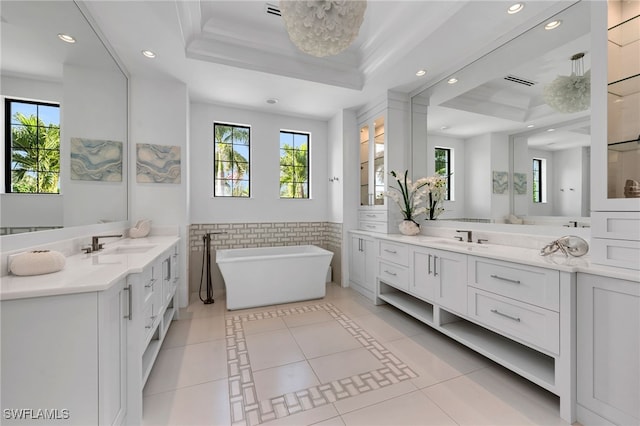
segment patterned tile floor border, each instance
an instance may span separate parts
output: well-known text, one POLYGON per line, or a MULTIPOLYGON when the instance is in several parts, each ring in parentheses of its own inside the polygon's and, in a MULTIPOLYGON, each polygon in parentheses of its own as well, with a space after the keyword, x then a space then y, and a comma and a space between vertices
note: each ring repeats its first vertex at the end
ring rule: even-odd
POLYGON ((294 307, 275 309, 237 315, 226 318, 226 338, 231 415, 232 425, 256 425, 271 420, 284 417, 387 386, 406 380, 418 377, 410 368, 336 307, 330 303, 320 303, 294 307), (245 338, 244 322, 308 313, 317 311, 326 311, 384 366, 381 368, 267 399, 262 401, 258 401, 245 338))

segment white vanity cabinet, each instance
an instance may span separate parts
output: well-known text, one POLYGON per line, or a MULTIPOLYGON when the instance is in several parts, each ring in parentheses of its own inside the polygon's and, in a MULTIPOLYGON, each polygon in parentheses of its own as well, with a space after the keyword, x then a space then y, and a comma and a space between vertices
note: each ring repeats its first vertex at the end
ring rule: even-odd
POLYGON ((170 325, 177 311, 176 290, 179 280, 178 269, 179 255, 177 243, 166 250, 151 263, 145 267, 141 273, 131 274, 127 277, 127 284, 132 288, 132 321, 129 328, 128 347, 128 355, 129 369, 127 378, 128 390, 128 406, 127 423, 133 425, 142 424, 142 392, 170 325))
POLYGON ((467 256, 462 254, 417 246, 410 246, 411 268, 410 292, 426 300, 447 308, 459 314, 467 314, 467 302, 466 298, 467 288, 466 278, 467 270, 467 256))
POLYGON ((376 288, 376 301, 386 302, 535 383, 560 397, 560 416, 569 423, 575 421, 575 306, 576 274, 559 270, 496 259, 490 257, 467 254, 467 250, 483 248, 462 243, 460 251, 452 251, 430 247, 429 243, 409 244, 388 237, 377 239, 379 249, 376 288))
POLYGON ((376 264, 375 239, 364 235, 352 233, 350 243, 349 280, 352 288, 370 299, 374 300, 375 294, 376 264))
POLYGON ((590 274, 578 273, 577 337, 578 357, 577 361, 578 421, 586 426, 611 424, 620 425, 640 425, 640 283, 590 274))
POLYGON ((2 301, 0 311, 2 334, 1 392, 2 396, 3 424, 18 424, 51 423, 69 425, 118 425, 123 423, 127 411, 126 386, 127 362, 127 337, 130 293, 124 279, 104 291, 19 299, 2 301), (34 409, 19 415, 20 409, 34 409), (6 410, 14 410, 8 417, 6 410), (49 410, 44 414, 37 409, 49 410))

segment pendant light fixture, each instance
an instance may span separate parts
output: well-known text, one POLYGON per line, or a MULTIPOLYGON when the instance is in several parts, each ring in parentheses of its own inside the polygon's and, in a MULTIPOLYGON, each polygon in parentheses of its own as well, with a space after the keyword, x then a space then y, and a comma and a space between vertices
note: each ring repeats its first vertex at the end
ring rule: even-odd
POLYGON ((296 47, 307 54, 317 57, 323 57, 335 55, 347 49, 356 38, 364 18, 364 14, 367 6, 366 1, 358 0, 311 1, 281 0, 279 3, 281 15, 290 39, 296 47))
POLYGON ((580 52, 571 57, 572 70, 571 75, 567 76, 560 75, 544 88, 543 95, 546 103, 555 110, 562 113, 573 113, 585 110, 590 107, 590 71, 585 72, 583 63, 584 53, 580 52))

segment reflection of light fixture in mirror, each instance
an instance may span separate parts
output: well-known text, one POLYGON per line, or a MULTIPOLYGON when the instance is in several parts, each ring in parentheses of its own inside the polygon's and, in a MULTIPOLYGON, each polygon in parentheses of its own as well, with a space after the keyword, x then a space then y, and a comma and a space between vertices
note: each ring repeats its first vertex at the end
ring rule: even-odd
POLYGON ((554 29, 558 27, 562 24, 562 21, 560 20, 555 20, 549 22, 544 26, 545 30, 550 30, 554 29))
POLYGON ((425 69, 421 69, 416 72, 416 76, 420 77, 426 75, 427 71, 425 69))
POLYGON ((536 126, 534 124, 530 124, 525 127, 530 128, 532 128, 536 126))
POLYGON ((338 54, 350 46, 357 36, 361 25, 363 21, 366 8, 366 1, 359 0, 347 1, 299 1, 283 0, 279 2, 281 15, 284 21, 287 32, 294 45, 307 54, 318 57, 324 57, 338 54))
POLYGON ((142 54, 146 57, 152 59, 156 57, 156 55, 153 51, 147 50, 142 50, 142 54))
POLYGON ((75 38, 72 36, 67 34, 59 33, 57 35, 59 39, 67 43, 71 43, 71 44, 76 42, 75 38))
POLYGON ((522 3, 515 3, 508 8, 507 11, 508 14, 515 14, 519 12, 524 8, 524 4, 522 3))
POLYGON ((454 84, 458 82, 458 79, 454 77, 450 78, 447 82, 449 84, 454 84))
POLYGON ((441 126, 440 129, 444 131, 444 130, 448 130, 450 127, 445 125, 443 126, 441 126))
POLYGON ((566 76, 560 75, 548 85, 544 89, 543 95, 546 103, 555 110, 562 113, 572 113, 587 110, 590 106, 590 71, 584 72, 584 66, 583 61, 584 53, 577 53, 571 57, 572 71, 571 76, 566 76))
POLYGON ((553 132, 557 129, 552 128, 550 128, 546 130, 548 131, 546 132, 553 132))

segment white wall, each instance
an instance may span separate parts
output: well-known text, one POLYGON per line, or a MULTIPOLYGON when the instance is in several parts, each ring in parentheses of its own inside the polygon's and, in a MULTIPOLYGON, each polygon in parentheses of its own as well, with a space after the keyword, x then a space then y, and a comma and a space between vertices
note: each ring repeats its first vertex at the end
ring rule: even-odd
MULTIPOLYGON (((1 226, 6 227, 37 226, 63 226, 63 195, 41 194, 5 194, 5 173, 4 168, 6 151, 2 149, 0 153, 0 188, 1 226)), ((0 116, 4 118, 5 110, 4 97, 16 98, 37 101, 57 103, 61 102, 63 87, 60 82, 47 81, 3 75, 0 81, 0 92, 3 98, 0 107, 0 116)), ((1 119, 0 134, 5 135, 4 119, 1 119)))
MULTIPOLYGON (((509 172, 510 155, 509 144, 509 139, 508 135, 494 133, 490 135, 491 143, 491 149, 490 153, 491 159, 491 165, 490 170, 500 172, 509 172)), ((493 193, 493 180, 491 180, 491 218, 501 220, 509 214, 510 210, 510 194, 513 189, 513 182, 510 178, 508 190, 501 194, 497 194, 493 193)))
POLYGON ((126 150, 127 144, 127 104, 126 81, 122 74, 64 64, 64 86, 61 113, 61 192, 64 197, 64 226, 86 225, 106 221, 118 221, 127 219, 127 176, 128 158, 126 150), (70 139, 77 138, 118 141, 123 143, 122 182, 113 182, 70 180, 70 139))
MULTIPOLYGON (((230 222, 234 223, 245 222, 324 221, 329 219, 328 178, 328 122, 267 113, 212 104, 193 103, 191 107, 190 120, 190 142, 191 156, 190 167, 191 183, 190 187, 191 207, 190 223, 230 222), (251 191, 251 198, 213 197, 213 122, 219 122, 249 125, 251 129, 250 167, 251 191), (310 170, 311 198, 304 200, 279 199, 279 130, 291 130, 311 133, 310 170)), ((336 136, 335 128, 332 135, 336 136)))
POLYGON ((466 140, 465 145, 465 162, 466 172, 464 181, 466 196, 466 209, 465 216, 471 218, 491 218, 492 181, 491 160, 491 142, 490 135, 486 134, 466 140))
POLYGON ((131 115, 129 153, 130 163, 130 222, 142 218, 152 219, 152 226, 178 226, 181 239, 180 249, 183 254, 184 264, 180 265, 180 276, 184 277, 183 286, 178 292, 179 306, 186 306, 188 302, 188 275, 187 270, 189 210, 189 169, 190 159, 189 136, 189 104, 188 91, 185 84, 176 80, 167 80, 133 76, 130 80, 131 102, 131 115), (160 145, 179 146, 181 151, 181 183, 136 183, 136 143, 147 143, 160 145))

